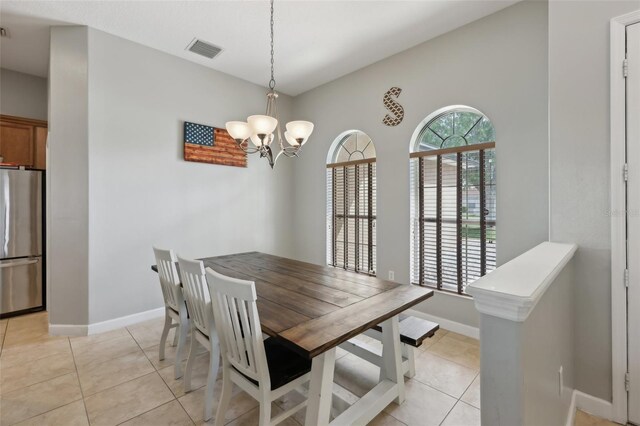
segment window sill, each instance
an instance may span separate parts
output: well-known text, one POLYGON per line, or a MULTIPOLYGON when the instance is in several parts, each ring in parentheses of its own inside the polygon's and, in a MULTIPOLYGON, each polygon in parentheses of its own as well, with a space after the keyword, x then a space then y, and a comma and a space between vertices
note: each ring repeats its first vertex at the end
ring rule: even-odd
POLYGON ((414 285, 430 289, 434 291, 434 293, 457 297, 460 298, 467 300, 472 300, 473 296, 471 295, 466 293, 460 294, 456 292, 447 290, 439 289, 435 287, 425 285, 421 285, 416 283, 412 283, 412 285, 414 285))

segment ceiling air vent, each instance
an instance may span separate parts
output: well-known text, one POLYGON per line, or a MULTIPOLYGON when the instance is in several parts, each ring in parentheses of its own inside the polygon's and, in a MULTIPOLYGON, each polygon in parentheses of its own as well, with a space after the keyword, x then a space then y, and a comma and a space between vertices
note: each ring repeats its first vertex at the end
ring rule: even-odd
POLYGON ((211 59, 218 55, 222 50, 222 49, 210 43, 198 39, 194 39, 187 47, 187 50, 205 57, 211 59))

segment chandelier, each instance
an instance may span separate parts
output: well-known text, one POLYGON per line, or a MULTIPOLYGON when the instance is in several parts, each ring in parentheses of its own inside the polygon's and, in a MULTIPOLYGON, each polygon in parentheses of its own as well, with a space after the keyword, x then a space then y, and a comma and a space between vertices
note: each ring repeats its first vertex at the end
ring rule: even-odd
POLYGON ((260 153, 260 157, 266 157, 272 169, 280 156, 297 157, 313 130, 313 122, 299 120, 288 122, 284 134, 284 141, 281 132, 276 103, 279 94, 275 91, 274 64, 274 0, 270 0, 270 26, 271 48, 270 54, 271 60, 271 76, 268 87, 266 111, 265 115, 253 115, 248 117, 246 122, 240 121, 228 121, 225 126, 228 132, 242 150, 249 154, 260 153), (280 151, 274 159, 271 147, 274 141, 280 145, 280 151))

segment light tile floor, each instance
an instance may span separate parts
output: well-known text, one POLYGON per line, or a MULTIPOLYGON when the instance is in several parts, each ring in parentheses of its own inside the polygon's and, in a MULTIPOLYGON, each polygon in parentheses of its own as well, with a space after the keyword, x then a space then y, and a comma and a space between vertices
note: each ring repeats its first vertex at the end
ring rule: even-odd
POLYGON ((618 426, 618 424, 607 420, 602 419, 579 410, 577 410, 575 415, 574 422, 574 426, 618 426))
MULTIPOLYGON (((185 425, 202 424, 203 399, 209 355, 204 351, 198 356, 192 380, 195 390, 185 394, 182 381, 173 379, 173 363, 176 348, 167 347, 165 360, 158 361, 158 350, 163 318, 104 333, 85 337, 55 337, 47 335, 48 318, 45 312, 0 321, 0 425, 17 425, 185 425)), ((407 398, 403 405, 391 404, 370 424, 377 425, 415 425, 472 426, 480 424, 479 367, 479 341, 451 332, 440 330, 416 351, 417 375, 406 382, 407 398)), ((378 378, 378 368, 344 351, 338 350, 334 389, 346 400, 352 403, 374 386, 378 378)), ((231 405, 226 415, 226 423, 235 426, 257 424, 258 403, 243 392, 236 388, 231 405)), ((296 404, 297 394, 288 394, 273 403, 273 416, 296 404)), ((299 426, 304 421, 304 412, 300 412, 282 425, 299 426)), ((371 344, 380 344, 372 339, 361 337, 371 344)))

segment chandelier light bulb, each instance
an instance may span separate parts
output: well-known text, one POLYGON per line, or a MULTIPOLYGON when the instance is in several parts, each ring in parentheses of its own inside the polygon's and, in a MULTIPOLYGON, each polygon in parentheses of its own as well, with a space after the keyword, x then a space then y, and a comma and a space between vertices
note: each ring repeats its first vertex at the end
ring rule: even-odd
POLYGON ((291 137, 302 144, 308 139, 312 132, 314 127, 313 123, 307 121, 299 120, 297 121, 292 121, 286 124, 286 128, 291 137))
POLYGON ((273 133, 278 123, 277 119, 273 117, 265 115, 253 115, 248 117, 248 123, 252 130, 252 132, 258 135, 269 135, 273 133))
MULTIPOLYGON (((253 133, 250 137, 251 142, 257 147, 259 147, 263 144, 257 134, 253 133)), ((274 139, 274 134, 271 134, 264 138, 264 145, 267 146, 271 144, 274 139)))
POLYGON ((286 140, 290 145, 295 147, 301 145, 293 138, 292 138, 288 131, 284 131, 284 136, 286 140))
POLYGON ((275 133, 271 133, 265 140, 265 144, 269 145, 273 144, 272 143, 275 139, 275 133))
POLYGON ((256 147, 260 147, 261 146, 261 142, 258 136, 255 133, 250 136, 251 143, 252 142, 256 147))
POLYGON ((226 129, 230 135, 233 139, 243 141, 247 139, 251 136, 252 132, 251 128, 248 123, 239 121, 230 121, 225 124, 226 129))

